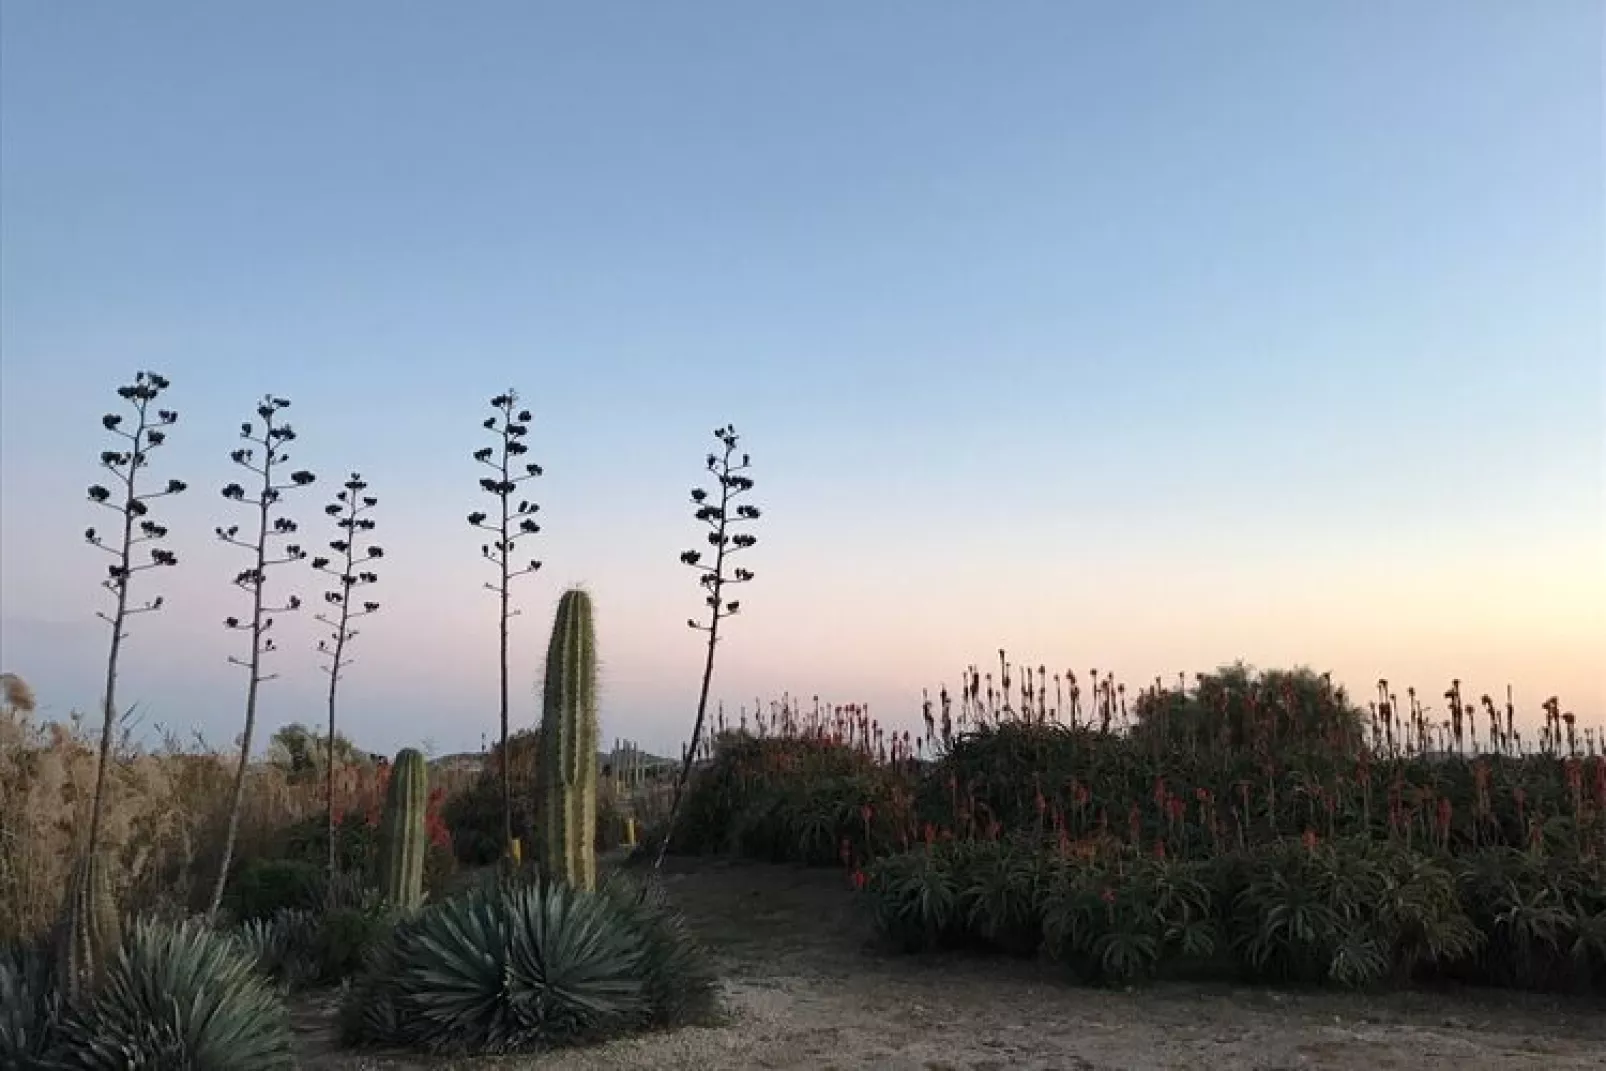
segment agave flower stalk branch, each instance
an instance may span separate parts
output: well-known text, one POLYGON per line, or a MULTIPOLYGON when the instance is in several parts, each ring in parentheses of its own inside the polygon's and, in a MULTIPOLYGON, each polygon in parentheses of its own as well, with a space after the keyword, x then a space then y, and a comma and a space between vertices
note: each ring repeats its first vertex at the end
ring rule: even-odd
POLYGON ((357 535, 372 532, 376 522, 367 515, 377 504, 377 498, 364 494, 369 485, 354 471, 331 503, 325 507, 325 515, 334 518, 341 535, 327 545, 339 562, 332 565, 330 557, 314 557, 311 567, 334 578, 337 585, 323 596, 333 615, 318 613, 314 618, 331 629, 329 637, 318 642, 318 651, 328 659, 327 715, 328 719, 326 789, 327 872, 329 896, 334 897, 337 866, 335 784, 336 780, 337 692, 343 670, 353 662, 344 656, 348 645, 359 633, 353 621, 379 611, 380 603, 368 599, 357 603, 357 591, 378 582, 377 574, 363 567, 384 556, 381 546, 368 545, 358 554, 357 535))
POLYGON ((474 451, 473 459, 492 470, 492 475, 480 478, 480 488, 497 499, 498 518, 492 524, 484 511, 468 514, 469 525, 494 534, 494 541, 482 545, 482 556, 497 569, 496 581, 484 584, 499 598, 499 712, 504 861, 510 861, 513 841, 512 777, 509 759, 509 656, 510 620, 521 612, 511 606, 511 581, 541 568, 541 562, 531 559, 527 566, 515 568, 511 559, 518 537, 539 533, 540 527, 533 517, 540 507, 527 499, 514 502, 513 496, 521 483, 542 474, 541 465, 517 460, 530 450, 524 440, 533 417, 528 409, 517 409, 518 395, 511 389, 489 400, 494 413, 481 425, 493 434, 494 444, 474 451))
POLYGON ((733 505, 736 499, 752 491, 755 482, 744 473, 751 467, 750 455, 742 453, 739 461, 733 461, 740 438, 730 424, 714 431, 723 450, 707 455, 706 466, 713 473, 719 489, 718 505, 710 505, 708 491, 697 487, 689 495, 696 508, 694 517, 708 526, 707 541, 714 549, 714 564, 704 564, 700 551, 688 550, 681 554, 681 561, 699 573, 698 583, 708 591, 705 601, 708 608, 707 624, 689 618, 688 627, 707 633, 705 660, 691 740, 685 752, 672 794, 670 812, 654 863, 655 872, 662 868, 704 728, 721 621, 739 612, 740 601, 725 599, 726 587, 750 582, 755 574, 740 566, 726 572, 730 557, 755 545, 758 539, 750 533, 733 531, 734 525, 759 519, 760 510, 749 504, 733 505))
POLYGON ((148 549, 149 560, 135 564, 136 547, 166 538, 169 529, 149 518, 150 501, 186 491, 186 483, 170 479, 162 491, 140 491, 139 474, 148 464, 151 453, 165 442, 167 431, 179 418, 174 410, 152 407, 171 382, 156 372, 138 371, 132 383, 118 388, 117 394, 134 408, 133 431, 125 430, 123 416, 107 413, 102 419, 102 426, 125 443, 121 448, 102 452, 100 462, 115 480, 116 491, 97 484, 88 488, 88 499, 121 515, 120 540, 108 545, 93 527, 85 531, 86 542, 116 558, 101 585, 114 596, 112 614, 97 610, 97 616, 111 626, 103 694, 103 717, 86 852, 93 859, 103 824, 105 785, 117 715, 116 691, 122 644, 129 634, 124 630, 129 617, 158 610, 164 605, 161 595, 139 605, 130 605, 131 583, 135 573, 178 564, 174 552, 154 545, 148 549))
POLYGON ((285 544, 277 556, 270 556, 274 540, 295 535, 298 525, 286 516, 273 517, 273 509, 287 489, 310 485, 316 479, 309 470, 291 471, 286 482, 274 482, 289 460, 288 446, 297 436, 290 424, 279 422, 279 414, 291 404, 287 399, 266 395, 255 411, 261 422, 260 436, 253 422, 242 423, 240 437, 251 445, 233 450, 230 460, 256 478, 258 493, 251 498, 242 484, 232 481, 221 490, 224 498, 252 507, 256 517, 255 532, 248 538, 241 538, 239 525, 214 529, 221 542, 250 551, 254 564, 236 575, 234 584, 251 595, 252 614, 247 622, 231 616, 224 621, 226 628, 250 634, 249 655, 245 658, 229 656, 229 663, 248 669, 244 724, 233 785, 223 852, 208 909, 208 919, 216 919, 226 887, 236 839, 255 726, 260 685, 277 675, 263 673, 263 657, 276 649, 270 633, 275 614, 297 610, 301 599, 291 594, 282 605, 269 605, 266 599, 267 569, 304 559, 307 553, 296 543, 285 544), (258 448, 262 451, 260 465, 256 460, 258 448))

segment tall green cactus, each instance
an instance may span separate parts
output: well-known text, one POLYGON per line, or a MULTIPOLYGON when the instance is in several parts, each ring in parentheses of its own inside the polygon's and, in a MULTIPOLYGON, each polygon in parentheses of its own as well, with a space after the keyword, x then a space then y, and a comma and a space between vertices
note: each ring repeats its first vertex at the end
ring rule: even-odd
POLYGON ((70 875, 57 932, 57 979, 68 1000, 76 1001, 85 996, 98 981, 121 943, 120 920, 111 887, 110 876, 99 855, 86 852, 78 861, 70 875))
POLYGON ((540 847, 544 873, 588 891, 596 887, 595 847, 598 733, 596 689, 597 669, 592 603, 586 591, 575 589, 566 591, 560 599, 547 652, 540 745, 540 793, 543 827, 540 847))
POLYGON ((380 864, 379 883, 382 896, 390 905, 411 911, 421 906, 423 899, 423 873, 427 844, 425 817, 428 798, 428 772, 424 755, 416 749, 405 748, 397 753, 392 766, 380 828, 380 864))

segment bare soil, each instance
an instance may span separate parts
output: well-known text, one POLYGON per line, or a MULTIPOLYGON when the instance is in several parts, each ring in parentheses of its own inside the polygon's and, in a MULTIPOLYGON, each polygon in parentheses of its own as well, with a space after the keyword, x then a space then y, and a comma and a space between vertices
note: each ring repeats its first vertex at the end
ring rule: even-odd
POLYGON ((774 866, 671 861, 664 880, 671 896, 719 958, 725 981, 726 1022, 535 1058, 449 1062, 341 1054, 331 1043, 327 1008, 310 1004, 297 1013, 305 1067, 324 1071, 523 1068, 560 1071, 625 1068, 742 1071, 750 1069, 918 1071, 1158 1071, 1326 1069, 1333 1071, 1496 1071, 1500 1069, 1606 1069, 1606 1004, 1467 990, 1401 993, 1377 996, 1172 985, 1122 992, 1073 987, 1048 966, 993 958, 896 956, 878 949, 840 874, 774 866))

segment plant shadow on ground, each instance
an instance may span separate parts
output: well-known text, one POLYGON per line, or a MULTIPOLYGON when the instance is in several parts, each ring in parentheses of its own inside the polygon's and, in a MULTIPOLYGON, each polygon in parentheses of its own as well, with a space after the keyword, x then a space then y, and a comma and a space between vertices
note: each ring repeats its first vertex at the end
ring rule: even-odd
POLYGON ((663 871, 667 892, 717 957, 726 988, 727 1022, 534 1058, 443 1061, 343 1052, 334 1047, 328 998, 304 1001, 295 1016, 303 1066, 320 1071, 537 1068, 558 1071, 647 1068, 737 1071, 750 1068, 915 1071, 1002 1071, 1007 1068, 1118 1071, 1219 1068, 1265 1071, 1314 1068, 1347 1071, 1531 1068, 1596 1069, 1606 1065, 1606 1009, 1601 1002, 1459 988, 1366 995, 1211 985, 1162 984, 1127 992, 1074 987, 1049 965, 956 954, 902 957, 879 948, 840 871, 671 857, 663 871))

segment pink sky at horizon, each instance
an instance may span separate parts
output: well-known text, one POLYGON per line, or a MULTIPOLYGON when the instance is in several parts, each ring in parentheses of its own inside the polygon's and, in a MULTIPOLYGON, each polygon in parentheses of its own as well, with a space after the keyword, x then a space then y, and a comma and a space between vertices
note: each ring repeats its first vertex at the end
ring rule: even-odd
MULTIPOLYGON (((1013 663, 1114 674, 1131 689, 1241 660, 1261 669, 1304 665, 1330 672, 1364 705, 1383 676, 1401 696, 1410 685, 1433 707, 1453 677, 1470 698, 1514 687, 1520 719, 1536 720, 1541 701, 1555 694, 1587 724, 1606 724, 1606 675, 1601 672, 1606 623, 1606 584, 1589 582, 1590 541, 1549 537, 1544 554, 1528 554, 1499 571, 1457 554, 1426 561, 1406 553, 1385 567, 1357 553, 1332 556, 1324 584, 1313 583, 1308 566, 1292 559, 1156 565, 1137 547, 1107 546, 1098 571, 1077 563, 1005 562, 957 574, 938 553, 865 551, 856 569, 835 568, 807 535, 799 541, 777 524, 751 556, 758 578, 743 594, 745 612, 725 624, 713 695, 734 721, 741 706, 791 696, 867 704, 882 722, 918 730, 922 689, 956 688, 966 665, 994 672, 1000 645, 1013 663)), ((342 721, 354 738, 383 751, 428 739, 445 751, 472 750, 495 733, 495 605, 469 547, 452 546, 450 557, 397 554, 400 537, 390 542, 380 594, 386 609, 366 624, 343 692, 342 721)), ((674 750, 689 731, 702 659, 701 637, 683 624, 697 602, 690 572, 670 561, 646 563, 618 536, 579 543, 571 535, 544 549, 547 561, 592 562, 592 569, 549 565, 518 589, 512 658, 515 726, 533 724, 546 631, 560 588, 579 581, 595 596, 603 677, 603 736, 633 738, 657 754, 674 750)), ((238 645, 215 621, 240 609, 235 592, 216 580, 236 558, 229 549, 207 544, 190 549, 180 569, 160 579, 170 610, 138 621, 127 651, 126 699, 143 701, 151 719, 184 728, 193 720, 216 742, 237 731, 240 673, 225 662, 238 645)), ((274 668, 284 675, 265 687, 262 741, 281 723, 322 720, 322 680, 310 651, 316 628, 307 614, 284 616, 274 668)), ((90 707, 105 630, 86 613, 59 649, 84 669, 64 695, 61 673, 38 681, 48 708, 90 707)), ((36 591, 86 587, 82 561, 7 583, 15 602, 41 603, 36 591)), ((413 539, 446 537, 451 518, 386 518, 413 539)), ((6 635, 6 668, 30 677, 28 664, 12 664, 17 635, 6 635)), ((1018 539, 1025 552, 1047 534, 1018 539)))

